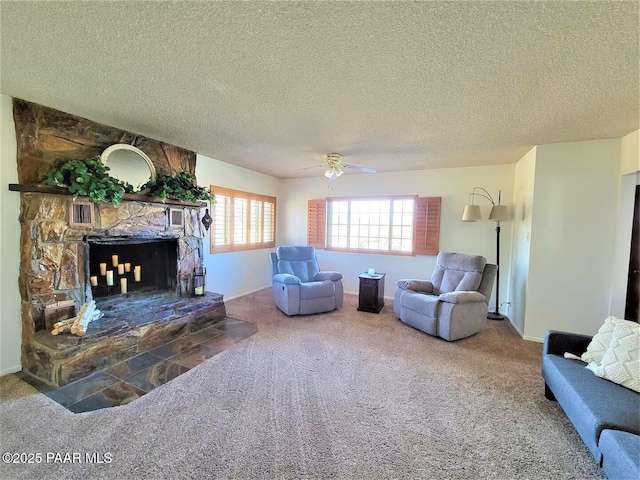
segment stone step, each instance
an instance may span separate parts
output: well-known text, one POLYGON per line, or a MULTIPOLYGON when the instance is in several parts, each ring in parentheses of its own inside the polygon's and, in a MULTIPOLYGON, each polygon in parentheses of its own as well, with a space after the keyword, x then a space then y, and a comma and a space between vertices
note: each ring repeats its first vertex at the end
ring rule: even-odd
POLYGON ((134 294, 120 295, 96 300, 99 309, 105 314, 103 318, 91 323, 84 337, 78 337, 69 333, 63 333, 55 336, 45 330, 38 331, 29 343, 23 344, 23 369, 47 383, 59 387, 127 358, 160 346, 219 322, 225 318, 226 312, 222 294, 208 293, 201 297, 183 297, 167 292, 140 295, 134 294))

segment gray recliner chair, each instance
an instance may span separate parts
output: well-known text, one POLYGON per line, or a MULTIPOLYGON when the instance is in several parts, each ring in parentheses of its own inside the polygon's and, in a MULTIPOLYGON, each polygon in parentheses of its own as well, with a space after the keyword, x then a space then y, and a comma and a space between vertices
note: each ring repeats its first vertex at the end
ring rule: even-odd
POLYGON ((394 313, 403 322, 430 335, 437 336, 449 341, 465 338, 476 333, 485 325, 488 309, 488 305, 498 266, 486 263, 485 257, 443 252, 439 252, 437 259, 437 264, 430 281, 413 279, 399 280, 394 295, 394 313))
POLYGON ((270 253, 273 279, 272 286, 274 300, 279 309, 287 315, 301 315, 325 312, 341 308, 343 303, 343 295, 342 274, 334 271, 320 271, 316 257, 315 246, 279 246, 274 253, 270 253))

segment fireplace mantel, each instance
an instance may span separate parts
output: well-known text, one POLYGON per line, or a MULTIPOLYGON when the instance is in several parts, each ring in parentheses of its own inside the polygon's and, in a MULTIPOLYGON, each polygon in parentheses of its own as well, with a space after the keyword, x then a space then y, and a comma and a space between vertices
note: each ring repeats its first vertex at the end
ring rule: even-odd
MULTIPOLYGON (((36 193, 73 196, 67 190, 61 187, 39 184, 9 184, 9 191, 36 193)), ((202 202, 198 203, 188 202, 168 198, 165 202, 155 197, 138 194, 125 193, 123 199, 126 201, 134 201, 150 203, 159 203, 167 205, 175 205, 187 207, 203 208, 206 207, 206 203, 202 202)))

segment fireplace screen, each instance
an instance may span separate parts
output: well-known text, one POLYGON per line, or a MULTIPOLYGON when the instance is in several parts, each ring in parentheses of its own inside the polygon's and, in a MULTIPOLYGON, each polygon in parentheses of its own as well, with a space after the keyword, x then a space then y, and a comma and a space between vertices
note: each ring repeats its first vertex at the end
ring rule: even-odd
POLYGON ((177 291, 177 239, 173 238, 141 237, 88 237, 86 243, 88 250, 87 273, 86 277, 91 284, 94 297, 100 297, 115 294, 142 291, 177 291))

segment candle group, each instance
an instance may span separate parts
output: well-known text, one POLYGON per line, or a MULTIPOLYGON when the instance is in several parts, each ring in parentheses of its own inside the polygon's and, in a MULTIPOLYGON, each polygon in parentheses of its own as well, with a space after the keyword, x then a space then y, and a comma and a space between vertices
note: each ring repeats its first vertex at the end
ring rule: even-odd
MULTIPOLYGON (((114 268, 111 270, 107 270, 107 262, 99 263, 99 275, 105 277, 107 287, 114 286, 114 272, 121 276, 132 272, 132 264, 128 262, 119 263, 119 256, 114 254, 115 255, 111 255, 111 263, 114 268)), ((135 265, 133 269, 133 279, 136 283, 141 281, 141 265, 135 265)), ((128 278, 120 278, 120 291, 122 295, 128 292, 128 278)), ((98 276, 93 274, 90 278, 90 283, 92 287, 98 287, 98 276)))

